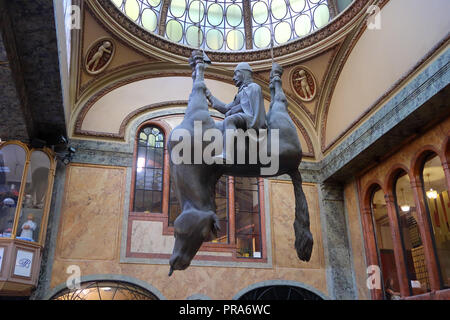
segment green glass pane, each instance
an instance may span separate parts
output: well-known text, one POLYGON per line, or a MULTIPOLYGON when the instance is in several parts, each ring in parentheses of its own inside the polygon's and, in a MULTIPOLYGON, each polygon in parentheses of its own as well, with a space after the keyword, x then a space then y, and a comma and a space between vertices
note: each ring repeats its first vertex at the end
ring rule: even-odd
POLYGON ((127 16, 131 19, 135 21, 138 19, 139 15, 140 7, 139 9, 139 4, 137 0, 127 0, 125 6, 125 12, 127 16))
POLYGON ((241 50, 244 44, 244 36, 242 32, 238 30, 233 30, 227 33, 227 46, 232 50, 241 50))
POLYGON ((291 27, 289 23, 285 22, 281 22, 277 24, 274 31, 275 34, 274 35, 275 39, 279 44, 287 42, 289 39, 290 41, 291 33, 291 27))
POLYGON ((216 29, 212 29, 208 31, 206 37, 206 41, 209 48, 213 50, 218 50, 222 48, 224 39, 223 36, 222 32, 216 29))
POLYGON ((183 33, 182 30, 182 26, 178 21, 174 20, 169 20, 166 26, 166 31, 167 37, 171 40, 175 42, 179 42, 182 38, 183 33))
POLYGON ((272 14, 276 19, 280 19, 284 18, 287 12, 287 9, 286 4, 284 0, 273 0, 271 4, 272 14))
POLYGON ((189 17, 192 22, 197 23, 203 20, 204 14, 204 7, 203 3, 200 2, 202 1, 194 0, 196 1, 192 1, 189 7, 189 17))
POLYGON ((327 5, 322 4, 317 7, 314 12, 314 22, 317 28, 320 28, 324 26, 328 23, 330 16, 329 9, 327 5))
POLYGON ((153 32, 156 30, 157 24, 157 16, 155 12, 153 10, 149 9, 145 9, 142 14, 142 26, 146 29, 153 32))
POLYGON ((226 15, 228 24, 231 26, 235 27, 239 25, 241 23, 242 19, 242 13, 241 9, 238 5, 234 4, 231 4, 227 9, 226 15))
POLYGON ((117 7, 121 7, 123 0, 112 0, 112 1, 117 7))
POLYGON ((306 35, 310 33, 311 29, 311 20, 309 16, 305 15, 300 15, 295 21, 295 31, 297 35, 297 36, 301 37, 306 35))
POLYGON ((296 12, 300 12, 304 10, 305 9, 306 1, 304 0, 290 0, 290 7, 296 12))
POLYGON ((147 140, 147 135, 145 133, 141 132, 139 136, 141 140, 147 141, 145 140, 147 140))
POLYGON ((267 21, 268 15, 268 9, 266 4, 262 1, 259 1, 255 3, 253 7, 253 18, 256 23, 261 24, 265 23, 267 21))
POLYGON ((270 43, 271 37, 271 33, 268 27, 259 27, 254 33, 254 41, 255 45, 259 48, 263 48, 267 47, 270 43))
POLYGON ((192 25, 186 29, 186 40, 188 44, 195 47, 199 47, 203 41, 203 32, 196 26, 192 25), (200 30, 200 34, 199 32, 200 30))
POLYGON ((223 10, 222 6, 216 3, 214 3, 208 7, 208 20, 211 25, 216 26, 217 26, 222 23, 223 19, 223 10))
POLYGON ((147 3, 152 6, 155 7, 156 7, 160 4, 161 0, 147 0, 147 3))
POLYGON ((179 18, 179 17, 183 16, 184 13, 186 9, 186 4, 185 0, 173 0, 171 1, 170 10, 172 14, 172 15, 179 18))

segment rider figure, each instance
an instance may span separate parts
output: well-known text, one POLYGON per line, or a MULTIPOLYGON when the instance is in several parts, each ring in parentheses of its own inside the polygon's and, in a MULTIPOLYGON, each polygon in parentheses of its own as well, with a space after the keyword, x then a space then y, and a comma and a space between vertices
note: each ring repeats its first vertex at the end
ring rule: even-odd
MULTIPOLYGON (((267 129, 267 123, 261 87, 253 81, 252 74, 252 70, 249 64, 245 62, 241 62, 235 67, 233 79, 235 86, 239 88, 233 102, 226 104, 222 102, 212 95, 210 91, 206 89, 206 96, 212 105, 212 107, 225 115, 223 123, 224 136, 228 129, 234 130, 239 129, 247 130, 248 129, 267 129)), ((219 158, 226 159, 225 151, 226 143, 224 138, 224 153, 215 157, 219 158)))

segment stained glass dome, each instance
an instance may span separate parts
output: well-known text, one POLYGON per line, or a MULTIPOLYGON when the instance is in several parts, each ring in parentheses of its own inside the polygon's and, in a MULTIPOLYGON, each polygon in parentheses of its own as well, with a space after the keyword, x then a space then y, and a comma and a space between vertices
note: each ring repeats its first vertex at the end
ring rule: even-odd
POLYGON ((216 51, 237 51, 269 48, 273 35, 274 47, 305 36, 327 24, 331 16, 328 0, 110 0, 130 19, 146 30, 164 37, 173 42, 192 47, 216 51))

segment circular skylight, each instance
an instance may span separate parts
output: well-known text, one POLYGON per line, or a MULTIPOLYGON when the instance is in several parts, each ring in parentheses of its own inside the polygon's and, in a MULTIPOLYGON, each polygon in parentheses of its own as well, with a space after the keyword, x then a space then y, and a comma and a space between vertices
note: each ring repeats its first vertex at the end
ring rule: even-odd
POLYGON ((274 46, 283 44, 294 39, 300 38, 326 25, 330 19, 330 10, 327 0, 171 0, 111 0, 127 17, 146 30, 165 37, 171 41, 191 47, 217 51, 237 51, 269 48, 273 36, 274 46))

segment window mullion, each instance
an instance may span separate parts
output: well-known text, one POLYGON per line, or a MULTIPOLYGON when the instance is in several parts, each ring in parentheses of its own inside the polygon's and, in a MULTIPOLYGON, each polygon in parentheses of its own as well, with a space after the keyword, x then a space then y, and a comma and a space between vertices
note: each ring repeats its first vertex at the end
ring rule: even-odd
POLYGON ((231 244, 235 244, 236 242, 235 225, 236 218, 235 220, 235 192, 234 181, 234 177, 230 176, 228 178, 228 201, 227 199, 228 206, 227 211, 228 209, 229 223, 229 243, 231 244))
POLYGON ((168 11, 169 6, 171 2, 171 0, 162 0, 161 8, 160 13, 159 21, 158 26, 158 33, 160 36, 164 36, 165 35, 166 27, 166 23, 168 11))
POLYGON ((244 31, 245 37, 246 49, 249 50, 253 49, 253 42, 252 21, 252 14, 251 9, 250 0, 243 0, 243 5, 244 25, 244 31))

